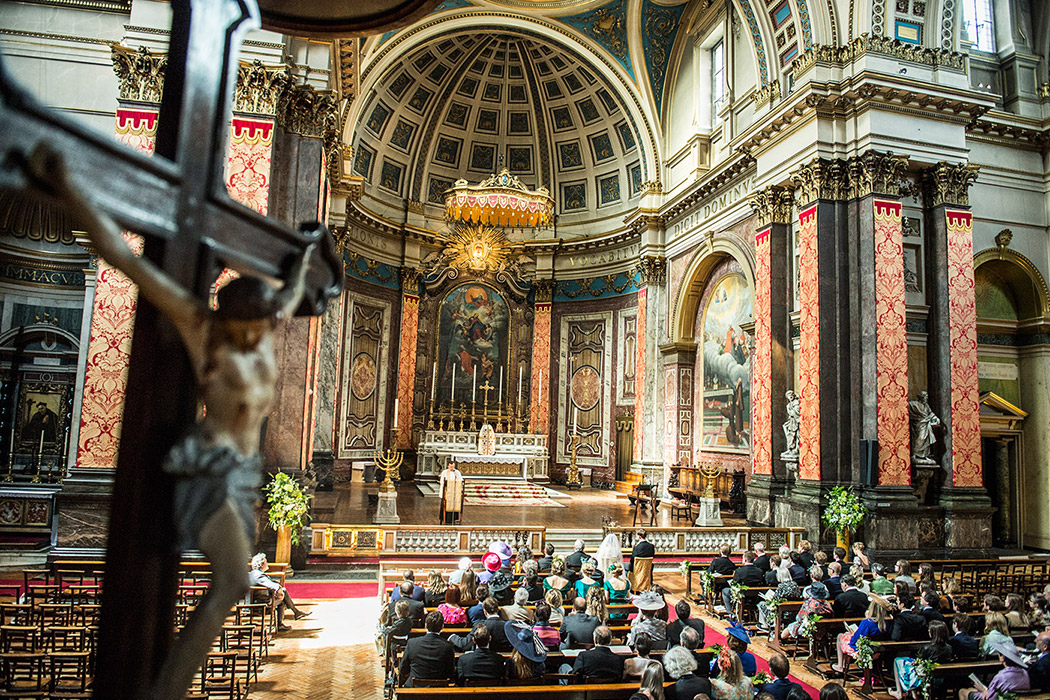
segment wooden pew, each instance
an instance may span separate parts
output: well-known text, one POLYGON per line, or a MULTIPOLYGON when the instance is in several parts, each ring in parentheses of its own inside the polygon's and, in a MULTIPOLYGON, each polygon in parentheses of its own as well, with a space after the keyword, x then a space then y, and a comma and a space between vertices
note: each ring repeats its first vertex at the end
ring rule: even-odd
MULTIPOLYGON (((430 698, 439 698, 443 700, 472 700, 478 697, 497 698, 512 693, 514 697, 525 697, 531 700, 627 700, 639 687, 638 682, 622 682, 618 683, 593 683, 562 685, 504 685, 459 687, 397 688, 397 697, 408 699, 426 700, 430 698)), ((665 682, 665 690, 673 686, 673 682, 665 682)))

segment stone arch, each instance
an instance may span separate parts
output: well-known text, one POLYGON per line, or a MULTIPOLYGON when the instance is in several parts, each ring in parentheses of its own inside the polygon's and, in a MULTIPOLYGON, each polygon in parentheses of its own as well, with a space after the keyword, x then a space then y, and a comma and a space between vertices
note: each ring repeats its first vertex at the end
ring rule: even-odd
POLYGON ((755 287, 754 272, 750 260, 743 250, 731 240, 726 238, 716 238, 710 246, 706 246, 694 256, 687 269, 674 303, 671 331, 671 341, 678 343, 690 343, 695 341, 695 327, 697 314, 701 312, 700 303, 704 290, 711 279, 712 272, 727 258, 735 259, 739 264, 750 290, 754 295, 755 287))
MULTIPOLYGON (((1034 264, 1026 256, 1007 248, 998 248, 981 251, 974 258, 975 278, 982 277, 990 284, 996 285, 996 291, 1002 294, 1005 302, 1009 302, 1013 307, 1016 318, 1006 320, 1015 320, 1019 322, 1039 320, 1050 321, 1050 291, 1045 280, 1034 264)), ((994 313, 990 298, 984 305, 986 313, 994 313)), ((982 299, 978 298, 978 316, 981 316, 982 299)), ((978 296, 982 293, 980 289, 976 289, 978 296)))

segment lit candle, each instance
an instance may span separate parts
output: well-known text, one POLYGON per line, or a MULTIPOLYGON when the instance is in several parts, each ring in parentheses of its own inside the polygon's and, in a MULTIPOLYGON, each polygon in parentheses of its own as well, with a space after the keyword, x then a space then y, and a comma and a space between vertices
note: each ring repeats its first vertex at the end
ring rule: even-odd
POLYGON ((573 410, 573 435, 577 434, 578 430, 577 431, 578 425, 578 407, 574 405, 573 410))
POLYGON ((497 397, 497 401, 502 402, 503 379, 504 371, 503 367, 501 365, 500 369, 499 386, 497 397))
POLYGON ((519 399, 518 403, 523 405, 523 365, 519 365, 519 380, 518 384, 519 392, 519 399))
POLYGON ((44 444, 44 433, 43 429, 41 429, 39 445, 38 460, 42 459, 42 456, 44 444))
POLYGON ((432 386, 431 399, 433 405, 436 399, 436 389, 437 367, 437 362, 434 362, 433 369, 432 386))
POLYGON ((473 367, 472 392, 472 404, 476 404, 476 385, 477 367, 476 363, 473 367))
POLYGON ((394 416, 394 420, 393 425, 394 429, 397 429, 398 425, 399 403, 399 399, 395 397, 394 416))
POLYGON ((456 363, 453 364, 452 381, 451 391, 450 398, 450 404, 454 404, 455 389, 456 381, 456 363))

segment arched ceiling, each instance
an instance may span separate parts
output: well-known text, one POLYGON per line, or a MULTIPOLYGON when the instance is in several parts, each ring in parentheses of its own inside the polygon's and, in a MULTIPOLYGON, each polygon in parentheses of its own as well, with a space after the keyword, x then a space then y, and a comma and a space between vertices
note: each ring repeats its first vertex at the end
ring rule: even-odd
POLYGON ((476 183, 505 166, 528 187, 547 186, 555 200, 560 234, 585 235, 607 231, 611 226, 589 227, 587 223, 616 216, 617 221, 638 203, 644 183, 653 178, 644 150, 647 143, 622 97, 594 66, 553 40, 520 29, 464 31, 460 29, 435 35, 410 49, 377 76, 362 105, 353 128, 354 174, 365 177, 371 195, 399 209, 406 198, 438 209, 443 204, 443 192, 460 177, 476 183))

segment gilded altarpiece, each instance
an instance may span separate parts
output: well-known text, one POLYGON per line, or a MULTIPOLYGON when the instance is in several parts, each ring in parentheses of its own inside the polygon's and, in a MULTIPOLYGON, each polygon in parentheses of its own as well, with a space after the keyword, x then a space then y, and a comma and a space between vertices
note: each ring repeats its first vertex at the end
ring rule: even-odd
POLYGON ((338 459, 370 459, 374 451, 385 446, 384 436, 386 408, 382 399, 387 393, 388 362, 391 307, 389 303, 365 298, 348 293, 345 300, 344 336, 339 425, 338 459))
POLYGON ((558 462, 568 462, 571 452, 571 436, 574 428, 578 436, 577 461, 579 465, 600 467, 609 465, 609 456, 607 435, 611 419, 612 387, 612 346, 613 315, 612 311, 596 313, 564 316, 561 320, 559 358, 559 381, 557 446, 558 462))

